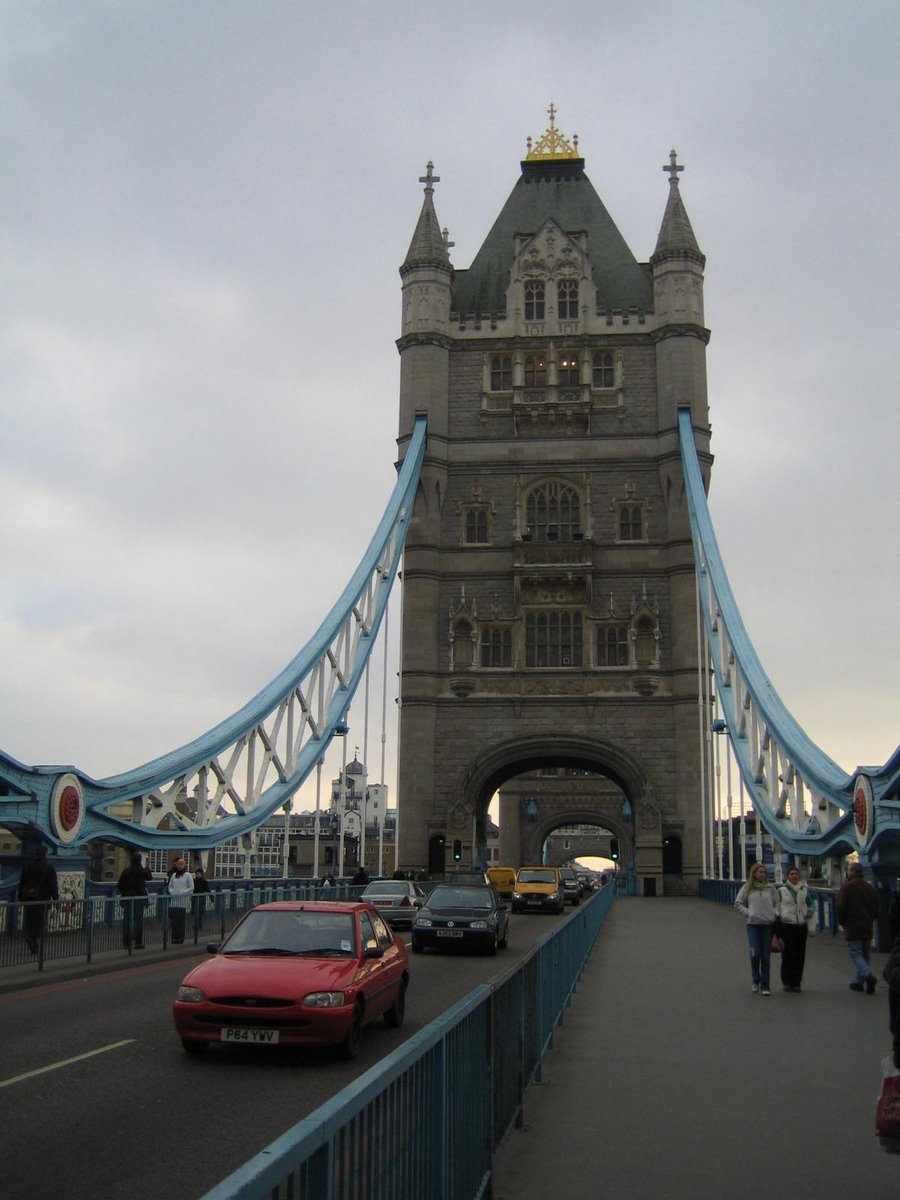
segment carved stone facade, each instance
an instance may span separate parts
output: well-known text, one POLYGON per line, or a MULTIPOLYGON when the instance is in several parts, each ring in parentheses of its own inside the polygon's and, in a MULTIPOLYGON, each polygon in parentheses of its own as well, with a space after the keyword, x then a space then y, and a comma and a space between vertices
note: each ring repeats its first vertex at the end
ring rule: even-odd
MULTIPOLYGON (((636 262, 585 174, 584 161, 551 124, 540 152, 523 161, 519 180, 469 270, 454 270, 434 208, 432 167, 422 179, 426 196, 402 272, 400 439, 401 457, 418 412, 428 416, 428 445, 405 554, 400 776, 401 858, 438 869, 449 864, 453 840, 462 840, 464 862, 483 859, 486 807, 497 788, 522 773, 555 766, 596 772, 612 781, 633 812, 632 825, 610 827, 622 838, 638 880, 661 881, 663 839, 678 837, 687 879, 699 876, 701 855, 695 579, 676 428, 677 409, 690 406, 704 470, 710 467, 702 298, 703 262, 682 203, 673 154, 668 201, 650 262, 636 262)), ((576 819, 608 824, 609 812, 586 801, 576 819)), ((517 862, 533 855, 533 831, 520 829, 517 862)))

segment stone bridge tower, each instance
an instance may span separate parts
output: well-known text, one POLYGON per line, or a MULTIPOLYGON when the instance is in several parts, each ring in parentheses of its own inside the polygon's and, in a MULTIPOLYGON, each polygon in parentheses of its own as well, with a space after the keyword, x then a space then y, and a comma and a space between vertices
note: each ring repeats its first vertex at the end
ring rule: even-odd
MULTIPOLYGON (((697 626, 694 567, 676 429, 678 408, 689 406, 705 471, 710 460, 703 306, 703 262, 681 195, 675 151, 667 165, 668 195, 654 252, 647 263, 634 258, 585 172, 576 137, 571 142, 556 129, 552 105, 548 130, 528 151, 518 179, 469 269, 455 269, 435 212, 433 164, 426 168, 422 209, 403 265, 399 447, 402 456, 417 413, 428 414, 428 445, 405 555, 400 743, 401 863, 438 872, 450 864, 455 841, 466 864, 483 856, 485 811, 495 790, 524 772, 556 769, 600 774, 619 789, 621 805, 579 805, 518 815, 511 828, 550 830, 565 820, 593 818, 617 836, 644 895, 663 891, 663 846, 674 847, 686 882, 695 884, 701 860, 697 626)), ((534 853, 523 834, 519 854, 534 853)))

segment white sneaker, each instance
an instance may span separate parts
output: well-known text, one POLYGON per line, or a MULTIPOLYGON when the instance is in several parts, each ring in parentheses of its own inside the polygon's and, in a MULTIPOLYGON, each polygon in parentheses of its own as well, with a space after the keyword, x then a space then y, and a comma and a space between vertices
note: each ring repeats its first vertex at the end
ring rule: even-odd
POLYGON ((754 993, 758 993, 759 991, 759 985, 755 983, 752 986, 752 992, 754 993))
POLYGON ((771 994, 770 989, 768 988, 762 988, 761 994, 764 996, 770 996, 771 994))

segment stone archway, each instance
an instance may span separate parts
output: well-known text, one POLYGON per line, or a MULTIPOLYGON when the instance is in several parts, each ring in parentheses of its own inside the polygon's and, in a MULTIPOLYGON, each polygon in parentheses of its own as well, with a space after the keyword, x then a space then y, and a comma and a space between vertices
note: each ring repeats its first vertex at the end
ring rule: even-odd
POLYGON ((544 736, 509 739, 495 745, 472 762, 464 779, 459 807, 473 815, 476 844, 483 843, 486 812, 492 796, 509 779, 550 766, 573 767, 596 773, 613 782, 621 792, 617 802, 596 803, 583 796, 574 805, 570 798, 562 805, 544 804, 544 812, 526 813, 523 805, 511 836, 516 864, 540 861, 541 848, 549 833, 565 824, 601 824, 620 840, 623 865, 632 864, 636 879, 662 881, 662 816, 650 782, 640 763, 618 745, 598 737, 551 734, 544 736))

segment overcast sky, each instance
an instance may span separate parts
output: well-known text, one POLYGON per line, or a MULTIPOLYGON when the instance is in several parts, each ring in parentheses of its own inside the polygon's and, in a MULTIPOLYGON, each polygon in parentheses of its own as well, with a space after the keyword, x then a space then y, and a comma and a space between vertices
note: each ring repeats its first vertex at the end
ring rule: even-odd
MULTIPOLYGON (((669 186, 662 168, 673 146, 685 167, 680 186, 706 265, 709 388, 715 462, 709 502, 726 565, 747 628, 776 689, 809 735, 846 769, 883 762, 900 741, 898 418, 900 9, 895 0, 640 3, 369 3, 201 0, 8 0, 0 5, 0 232, 3 304, 0 325, 0 748, 25 763, 72 763, 98 778, 129 769, 187 742, 234 711, 270 680, 315 631, 357 564, 393 487, 398 411, 399 271, 420 209, 425 161, 435 162, 437 217, 451 232, 454 265, 468 267, 517 179, 527 137, 544 133, 551 99, 563 134, 577 134, 589 177, 640 262, 653 252, 669 186)), ((370 731, 370 779, 379 778, 377 735, 370 731)), ((351 716, 351 741, 362 744, 361 715, 351 716)))

